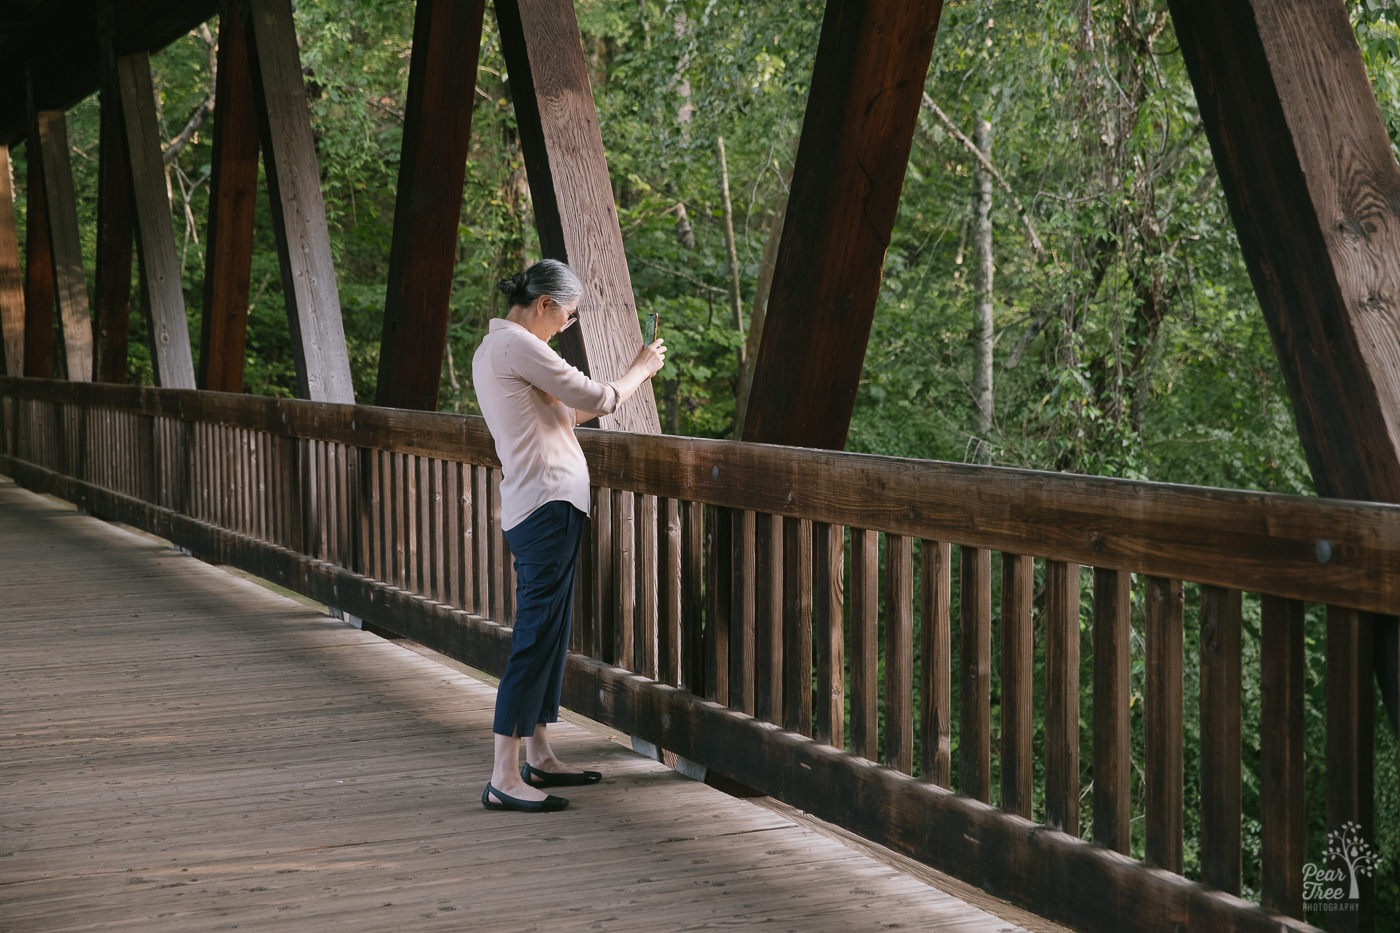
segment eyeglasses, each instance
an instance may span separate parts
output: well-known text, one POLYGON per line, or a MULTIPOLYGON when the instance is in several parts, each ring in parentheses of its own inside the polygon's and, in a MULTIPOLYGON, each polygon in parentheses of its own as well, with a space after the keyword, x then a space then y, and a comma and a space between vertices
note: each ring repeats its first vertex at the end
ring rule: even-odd
MULTIPOLYGON (((571 310, 565 311, 566 317, 564 324, 560 327, 559 334, 568 329, 579 321, 579 311, 577 305, 571 310)), ((562 310, 564 307, 557 302, 552 302, 562 310)))

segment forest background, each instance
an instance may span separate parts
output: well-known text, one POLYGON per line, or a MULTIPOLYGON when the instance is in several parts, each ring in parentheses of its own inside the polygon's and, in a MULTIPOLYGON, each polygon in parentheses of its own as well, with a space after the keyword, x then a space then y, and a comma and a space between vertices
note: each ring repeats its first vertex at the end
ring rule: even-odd
MULTIPOLYGON (((1164 0, 951 0, 945 2, 847 446, 854 451, 1312 495, 1285 385, 1229 217, 1164 0)), ((638 309, 661 312, 671 355, 655 387, 666 432, 715 437, 733 434, 785 202, 825 5, 817 0, 576 0, 577 10, 638 309)), ((373 399, 411 45, 413 5, 399 0, 300 0, 296 14, 357 398, 373 399)), ((475 412, 468 361, 489 320, 504 311, 493 283, 539 256, 508 81, 489 5, 476 94, 440 408, 475 412)), ((151 58, 192 334, 198 334, 209 182, 215 21, 151 58)), ((291 396, 296 382, 266 201, 254 260, 246 371, 247 392, 291 396)), ((1357 37, 1393 142, 1400 143, 1400 17, 1387 0, 1348 0, 1357 37)), ((95 97, 71 110, 68 124, 89 270, 95 249, 99 109, 95 97)), ((1378 880, 1378 903, 1400 903, 1400 837, 1393 737, 1381 727, 1379 847, 1388 860, 1378 880)), ((133 320, 131 380, 153 381, 140 315, 133 320)), ((1321 651, 1310 665, 1310 702, 1321 697, 1321 651)), ((15 159, 16 189, 23 203, 25 161, 15 159)), ((1245 861, 1258 865, 1256 838, 1246 841, 1245 861)))

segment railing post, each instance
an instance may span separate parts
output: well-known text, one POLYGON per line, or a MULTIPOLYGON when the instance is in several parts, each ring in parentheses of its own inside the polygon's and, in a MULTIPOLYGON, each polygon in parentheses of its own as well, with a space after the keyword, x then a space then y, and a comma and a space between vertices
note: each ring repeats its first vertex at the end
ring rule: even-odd
POLYGON ((1125 854, 1131 852, 1130 735, 1129 723, 1131 604, 1130 576, 1122 571, 1096 568, 1094 573, 1093 684, 1093 837, 1095 842, 1125 854))
POLYGON ((1080 664, 1079 585, 1079 566, 1061 561, 1049 561, 1046 568, 1046 622, 1047 646, 1045 752, 1046 824, 1074 836, 1079 835, 1079 668, 1080 664))
POLYGON ((1201 738, 1200 787, 1202 802, 1200 846, 1203 882, 1227 893, 1240 894, 1241 886, 1242 761, 1241 756, 1242 709, 1241 592, 1202 586, 1200 600, 1200 710, 1201 738))
POLYGON ((1298 601, 1265 595, 1262 600, 1261 677, 1261 826, 1262 876, 1261 905, 1297 918, 1303 916, 1303 864, 1306 845, 1306 827, 1304 773, 1305 622, 1304 605, 1298 601))
POLYGON ((1353 864, 1351 853, 1356 852, 1360 860, 1367 860, 1377 847, 1374 807, 1374 720, 1375 698, 1371 660, 1375 631, 1369 615, 1328 606, 1326 650, 1326 712, 1327 722, 1326 767, 1327 794, 1326 817, 1328 867, 1342 867, 1334 855, 1345 853, 1348 875, 1357 895, 1357 910, 1329 915, 1329 928, 1343 930, 1373 930, 1375 916, 1375 886, 1369 864, 1353 864))
POLYGON ((1147 674, 1145 705, 1147 777, 1147 826, 1145 854, 1147 863, 1179 874, 1182 870, 1183 825, 1182 820, 1183 780, 1183 589, 1180 581, 1152 577, 1147 580, 1146 603, 1147 674))
POLYGON ((1033 559, 1027 556, 1002 554, 1001 662, 1001 808, 1028 819, 1032 816, 1034 760, 1033 756, 1034 650, 1033 627, 1033 559))

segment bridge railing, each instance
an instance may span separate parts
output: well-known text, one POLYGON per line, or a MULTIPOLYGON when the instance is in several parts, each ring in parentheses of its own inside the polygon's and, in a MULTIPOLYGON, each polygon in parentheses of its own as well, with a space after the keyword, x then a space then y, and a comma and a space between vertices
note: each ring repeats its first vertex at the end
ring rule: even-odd
MULTIPOLYGON (((1400 607, 1400 508, 716 441, 580 431, 595 483, 591 539, 583 555, 566 705, 1055 919, 1088 929, 1305 928, 1305 909, 1335 909, 1328 926, 1367 927, 1373 904, 1364 872, 1355 902, 1311 883, 1322 858, 1316 822, 1374 849, 1372 619, 1400 607), (1309 720, 1325 721, 1325 747, 1308 747, 1309 720), (1308 678, 1322 670, 1326 700, 1309 700, 1308 678)), ((499 672, 508 651, 514 581, 499 522, 499 464, 480 418, 219 394, 0 378, 0 471, 103 516, 149 529, 206 559, 236 565, 486 670, 499 672)))

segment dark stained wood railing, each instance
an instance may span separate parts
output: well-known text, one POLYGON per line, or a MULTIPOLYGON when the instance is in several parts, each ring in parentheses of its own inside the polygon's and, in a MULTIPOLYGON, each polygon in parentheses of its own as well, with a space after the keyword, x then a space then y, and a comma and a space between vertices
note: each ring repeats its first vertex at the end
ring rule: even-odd
MULTIPOLYGON (((1325 793, 1328 825, 1372 824, 1373 691, 1367 665, 1369 615, 1400 607, 1400 508, 726 442, 581 431, 596 485, 591 544, 585 549, 565 703, 586 714, 916 857, 1049 917, 1088 929, 1303 929, 1307 794, 1325 793), (1241 787, 1244 658, 1246 605, 1259 613, 1260 812, 1245 812, 1241 787), (1314 639, 1326 645, 1327 709, 1306 711, 1303 675, 1310 606, 1327 607, 1314 639), (1304 716, 1327 718, 1326 787, 1304 787, 1304 716), (1263 839, 1258 891, 1242 891, 1242 826, 1257 819, 1263 839), (1184 714, 1200 704, 1200 775, 1185 773, 1184 714), (1186 696, 1183 632, 1199 631, 1200 696, 1186 696), (1143 716, 1145 789, 1135 806, 1132 717, 1143 716), (1184 787, 1199 783, 1199 838, 1185 839, 1184 787), (1134 636, 1144 643, 1144 695, 1134 697, 1129 663, 1134 636), (1198 854, 1199 881, 1182 878, 1185 850, 1198 854), (1083 735, 1079 697, 1087 682, 1093 708, 1083 735)), ((499 525, 499 467, 479 418, 196 392, 0 379, 0 471, 103 516, 147 528, 207 559, 236 565, 492 672, 504 664, 512 615, 512 570, 499 525)), ((1366 927, 1370 908, 1365 898, 1341 923, 1366 927)))

